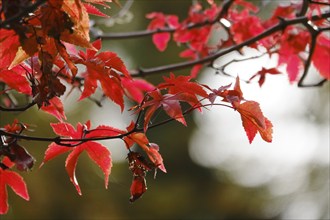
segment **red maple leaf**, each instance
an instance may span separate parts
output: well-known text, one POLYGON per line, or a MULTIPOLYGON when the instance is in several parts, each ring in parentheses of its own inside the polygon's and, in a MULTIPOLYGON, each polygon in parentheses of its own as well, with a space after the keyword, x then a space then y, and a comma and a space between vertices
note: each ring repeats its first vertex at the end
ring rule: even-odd
POLYGON ((194 77, 190 76, 180 76, 176 77, 172 72, 169 77, 163 77, 165 82, 158 85, 159 90, 160 89, 167 89, 169 95, 170 94, 176 95, 180 96, 180 101, 185 101, 194 107, 197 107, 200 103, 198 99, 198 95, 204 98, 208 97, 208 95, 201 85, 195 82, 193 82, 189 81, 194 77))
POLYGON ((318 36, 316 43, 315 50, 313 56, 312 61, 318 71, 319 71, 320 75, 329 80, 330 78, 330 67, 329 63, 330 59, 330 38, 327 37, 323 34, 322 34, 318 36))
POLYGON ((285 31, 281 37, 281 46, 278 53, 279 54, 278 65, 282 64, 286 65, 286 69, 288 74, 289 80, 291 83, 297 80, 301 69, 303 68, 303 63, 300 57, 299 58, 299 53, 304 52, 308 43, 310 41, 310 37, 309 32, 300 28, 294 28, 288 27, 285 31))
MULTIPOLYGON (((244 10, 240 11, 232 10, 231 17, 232 21, 233 19, 233 23, 230 27, 230 30, 232 34, 233 38, 234 41, 239 44, 263 32, 264 28, 259 17, 252 15, 249 14, 249 9, 245 8, 244 10)), ((257 48, 258 42, 257 42, 249 45, 249 46, 253 48, 257 48)))
MULTIPOLYGON (((83 151, 87 152, 88 156, 98 165, 103 172, 105 177, 105 189, 108 185, 108 178, 110 174, 112 165, 111 159, 111 155, 108 149, 103 145, 93 141, 87 141, 85 142, 69 142, 73 144, 77 144, 77 146, 71 147, 66 147, 58 144, 54 142, 49 145, 47 151, 45 152, 45 156, 41 166, 48 161, 61 154, 66 152, 71 151, 66 160, 65 165, 66 169, 71 181, 75 187, 79 195, 81 195, 81 191, 75 175, 75 171, 78 159, 78 158, 83 151)), ((71 124, 65 123, 51 123, 54 132, 59 135, 71 139, 90 138, 95 137, 112 136, 119 135, 122 131, 117 129, 106 126, 98 126, 96 129, 90 130, 90 123, 89 121, 85 124, 78 123, 76 130, 71 124)))
POLYGON ((272 142, 272 123, 265 117, 264 116, 260 108, 258 103, 254 101, 248 101, 243 103, 235 105, 236 110, 240 113, 242 121, 242 123, 250 143, 252 143, 253 140, 257 132, 261 135, 262 139, 268 142, 272 142))
POLYGON ((150 100, 145 102, 140 108, 140 110, 147 108, 144 118, 144 131, 146 131, 148 127, 148 125, 153 115, 158 108, 162 108, 167 114, 167 115, 176 120, 180 122, 184 125, 186 126, 186 122, 182 113, 182 110, 180 105, 180 101, 186 101, 186 97, 184 95, 180 94, 168 94, 162 95, 159 90, 154 90, 156 91, 149 92, 148 97, 152 99, 150 100))
POLYGON ((44 111, 54 116, 60 121, 62 121, 63 118, 65 120, 66 118, 62 102, 58 97, 54 97, 48 101, 50 103, 46 105, 47 104, 43 103, 43 106, 40 108, 44 111))
POLYGON ((124 77, 121 78, 122 84, 128 97, 139 103, 143 101, 144 95, 145 97, 144 92, 149 92, 155 89, 155 86, 143 79, 135 79, 124 77))
POLYGON ((7 187, 8 186, 19 196, 28 201, 29 201, 29 195, 28 193, 26 184, 21 176, 15 172, 8 169, 14 165, 7 157, 4 157, 0 163, 0 214, 6 214, 8 211, 9 206, 7 200, 8 200, 8 196, 7 187))
POLYGON ((87 3, 83 3, 84 6, 87 12, 87 13, 98 16, 103 17, 109 17, 109 16, 103 13, 97 8, 91 4, 87 3))
POLYGON ((0 67, 0 81, 5 82, 8 86, 17 91, 24 94, 31 95, 32 93, 31 87, 29 82, 26 77, 25 72, 25 70, 20 66, 16 66, 10 70, 4 69, 2 71, 0 67))
POLYGON ((220 101, 232 103, 231 104, 235 107, 235 104, 239 104, 243 99, 244 101, 243 94, 243 93, 240 88, 240 82, 239 77, 236 77, 236 81, 233 89, 229 90, 231 84, 230 84, 226 86, 221 86, 220 88, 216 89, 211 89, 207 86, 204 85, 204 86, 213 92, 208 95, 208 98, 212 104, 213 104, 217 96, 224 98, 220 101))
MULTIPOLYGON (((2 137, 2 143, 0 150, 0 158, 3 154, 3 156, 7 156, 10 160, 10 161, 14 163, 16 167, 19 171, 26 171, 31 170, 34 165, 35 160, 24 147, 18 144, 18 140, 12 137, 2 137)), ((12 124, 8 124, 4 126, 5 131, 14 134, 20 134, 26 129, 30 126, 29 125, 21 123, 16 119, 15 119, 12 124)))
POLYGON ((129 168, 132 172, 133 174, 133 178, 132 183, 130 189, 131 196, 130 198, 130 202, 133 202, 139 198, 146 192, 147 188, 146 179, 145 180, 146 174, 147 172, 153 169, 153 165, 151 164, 140 154, 139 153, 130 151, 128 154, 127 158, 129 163, 129 168))
MULTIPOLYGON (((118 57, 116 53, 108 51, 97 53, 97 51, 91 49, 87 49, 86 54, 82 51, 79 52, 79 56, 73 58, 76 64, 82 64, 86 66, 86 71, 84 74, 85 82, 83 91, 79 99, 80 100, 90 96, 95 93, 97 87, 97 82, 99 81, 101 85, 103 91, 106 96, 112 100, 121 107, 122 111, 124 107, 124 101, 123 97, 124 93, 124 89, 121 82, 121 77, 131 78, 122 60, 118 57), (121 76, 122 73, 125 76, 121 76)), ((101 40, 97 40, 92 44, 96 50, 101 50, 101 40)))
MULTIPOLYGON (((159 12, 153 12, 146 15, 147 19, 152 19, 149 25, 148 26, 148 30, 158 30, 162 29, 166 27, 176 28, 179 24, 178 21, 178 17, 174 15, 164 15, 163 13, 159 12)), ((161 33, 156 33, 152 35, 152 38, 153 42, 159 51, 163 51, 166 49, 171 36, 169 32, 165 32, 161 33)))
MULTIPOLYGON (((138 132, 132 132, 134 133, 130 134, 124 138, 124 140, 126 144, 128 149, 130 149, 133 144, 136 143, 147 155, 153 165, 154 168, 158 168, 164 172, 165 173, 167 172, 165 167, 163 161, 162 157, 159 152, 159 147, 158 145, 154 143, 150 143, 148 139, 145 134, 146 133, 138 132)), ((130 131, 134 128, 135 124, 133 123, 132 122, 130 126, 128 126, 127 130, 130 131)))
POLYGON ((260 70, 249 79, 250 82, 253 78, 254 78, 258 76, 259 76, 259 78, 258 82, 260 87, 264 84, 266 78, 266 74, 276 75, 277 74, 281 74, 281 72, 276 68, 265 68, 263 66, 261 70, 260 70))
POLYGON ((11 64, 15 57, 18 49, 20 45, 19 38, 13 30, 9 30, 1 28, 0 31, 0 69, 4 68, 8 68, 11 64))

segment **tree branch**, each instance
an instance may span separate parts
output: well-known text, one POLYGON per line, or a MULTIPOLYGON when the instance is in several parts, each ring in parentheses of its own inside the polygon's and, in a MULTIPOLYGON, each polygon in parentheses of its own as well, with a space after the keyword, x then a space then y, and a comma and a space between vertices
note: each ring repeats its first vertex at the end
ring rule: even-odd
POLYGON ((40 6, 47 2, 45 1, 47 0, 38 0, 36 3, 29 6, 24 9, 26 10, 24 10, 12 17, 8 18, 6 18, 6 20, 0 22, 0 28, 8 28, 7 26, 9 25, 10 27, 10 23, 17 22, 25 16, 34 11, 40 6))
POLYGON ((24 111, 28 109, 36 104, 37 103, 33 101, 33 102, 30 103, 25 106, 21 107, 13 108, 7 108, 0 106, 0 111, 9 112, 15 112, 24 111))
MULTIPOLYGON (((247 40, 241 43, 225 49, 219 51, 215 53, 200 59, 172 64, 154 67, 148 68, 140 68, 137 70, 131 70, 131 76, 142 77, 146 75, 156 74, 162 72, 168 72, 185 68, 191 67, 197 64, 202 64, 210 62, 220 57, 229 53, 240 49, 248 45, 264 38, 278 31, 284 30, 287 26, 292 25, 309 22, 309 18, 305 16, 295 18, 291 19, 283 19, 276 25, 267 29, 263 32, 258 35, 247 40)), ((319 16, 315 15, 310 18, 310 20, 314 21, 319 20, 330 17, 330 11, 319 16)))
MULTIPOLYGON (((147 30, 137 31, 118 33, 103 33, 101 34, 97 32, 92 32, 92 33, 96 39, 101 38, 104 40, 117 39, 125 39, 142 37, 151 35, 157 33, 164 33, 162 32, 172 33, 176 31, 178 29, 174 28, 161 28, 163 29, 151 30, 147 30)), ((219 19, 225 15, 233 2, 235 2, 232 0, 225 0, 223 3, 222 9, 214 20, 211 21, 207 20, 203 22, 189 25, 187 25, 186 29, 189 29, 201 27, 206 25, 210 25, 215 23, 219 21, 219 19)))
POLYGON ((319 29, 316 29, 307 22, 303 24, 308 30, 310 32, 311 38, 309 53, 307 60, 305 61, 304 70, 304 71, 298 82, 298 87, 315 87, 323 85, 327 80, 328 79, 324 79, 319 82, 320 83, 312 84, 303 84, 303 82, 307 75, 311 64, 315 49, 317 40, 317 38, 321 32, 319 29))
MULTIPOLYGON (((58 136, 56 137, 43 137, 31 136, 23 135, 19 133, 14 133, 8 132, 2 129, 0 129, 0 136, 5 136, 17 139, 24 140, 34 141, 45 142, 54 142, 59 145, 66 147, 74 147, 79 145, 85 142, 92 141, 110 140, 113 139, 122 139, 127 136, 135 132, 143 132, 144 128, 138 128, 138 126, 135 126, 132 130, 122 134, 114 136, 91 137, 89 138, 62 138, 58 136), (80 142, 78 143, 71 143, 73 142, 80 142)), ((222 106, 232 108, 234 108, 225 104, 219 103, 215 103, 211 104, 206 104, 193 106, 182 113, 184 115, 188 114, 194 110, 201 107, 214 106, 212 105, 218 106, 222 106)), ((174 118, 170 118, 156 124, 149 126, 149 129, 158 127, 159 126, 160 126, 176 120, 174 118)), ((139 114, 138 118, 140 118, 141 114, 139 114)), ((138 122, 137 120, 136 123, 138 122)), ((96 130, 98 129, 93 129, 96 130)))
POLYGON ((303 0, 302 5, 300 11, 295 15, 299 17, 300 16, 301 16, 305 15, 308 10, 309 5, 309 1, 311 0, 303 0))

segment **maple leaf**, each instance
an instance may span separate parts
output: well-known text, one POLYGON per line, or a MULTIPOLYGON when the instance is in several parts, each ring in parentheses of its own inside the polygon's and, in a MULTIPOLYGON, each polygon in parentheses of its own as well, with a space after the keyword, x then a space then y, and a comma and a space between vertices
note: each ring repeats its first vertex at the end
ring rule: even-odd
POLYGON ((143 101, 144 97, 144 93, 142 92, 149 92, 155 89, 155 86, 143 79, 130 79, 126 77, 122 77, 121 79, 123 87, 128 97, 139 103, 143 101))
POLYGON ((314 53, 312 59, 312 61, 317 70, 320 72, 320 75, 329 80, 330 78, 330 69, 329 65, 330 55, 330 38, 327 38, 324 34, 320 34, 317 39, 315 48, 314 53))
POLYGON ((50 102, 46 105, 44 102, 41 108, 44 111, 54 116, 60 121, 62 121, 62 119, 66 120, 66 117, 64 111, 63 105, 61 100, 57 97, 54 97, 47 102, 50 102))
MULTIPOLYGON (((249 10, 245 8, 244 10, 238 12, 233 10, 231 14, 231 19, 232 19, 234 23, 230 26, 230 30, 232 34, 233 38, 234 41, 239 44, 263 32, 264 31, 264 27, 262 25, 261 21, 257 16, 251 15, 249 14, 249 10)), ((257 48, 257 42, 249 45, 249 46, 253 48, 257 48)))
POLYGON ((285 31, 281 37, 281 46, 278 53, 279 54, 278 65, 282 65, 282 64, 286 65, 286 69, 288 74, 289 80, 291 83, 297 80, 300 70, 303 66, 303 63, 299 56, 299 53, 304 52, 307 46, 308 42, 310 42, 310 36, 308 31, 298 28, 293 29, 289 27, 285 31))
MULTIPOLYGON (((163 161, 162 157, 158 151, 159 151, 159 147, 158 145, 154 143, 150 143, 148 139, 145 134, 146 133, 138 132, 134 132, 131 134, 127 135, 124 139, 128 149, 130 149, 133 144, 137 143, 140 148, 145 152, 153 165, 154 168, 158 168, 164 172, 165 173, 167 172, 165 167, 163 161)), ((133 122, 128 126, 127 131, 130 132, 136 126, 133 122)))
POLYGON ((22 68, 23 67, 17 66, 10 70, 5 69, 3 70, 0 69, 0 81, 5 82, 8 86, 17 91, 24 94, 31 95, 32 93, 31 87, 29 82, 26 77, 25 72, 26 71, 22 68))
POLYGON ((87 3, 83 3, 84 6, 87 12, 87 13, 102 17, 109 17, 109 16, 101 12, 99 9, 92 5, 87 3))
POLYGON ((197 95, 203 97, 207 97, 207 93, 205 91, 202 86, 197 83, 189 81, 193 78, 190 76, 183 76, 181 75, 177 77, 172 73, 171 72, 170 77, 163 77, 165 82, 158 85, 159 90, 160 89, 164 89, 164 88, 168 89, 168 93, 171 94, 187 94, 191 95, 198 103, 197 95))
MULTIPOLYGON (((95 50, 87 49, 85 54, 83 51, 79 51, 79 56, 74 58, 74 62, 77 64, 82 64, 86 66, 86 71, 84 75, 85 79, 84 88, 79 100, 81 100, 94 94, 96 90, 98 81, 100 82, 102 89, 105 95, 112 100, 121 107, 122 111, 124 107, 124 102, 123 97, 124 93, 124 89, 121 83, 121 77, 131 78, 122 60, 118 57, 116 53, 111 52, 107 51, 98 53, 95 50), (119 75, 123 73, 123 76, 119 75)), ((92 45, 97 50, 101 50, 101 40, 96 40, 92 45)))
POLYGON ((166 89, 168 90, 168 94, 172 94, 177 96, 178 100, 183 101, 188 103, 193 107, 199 107, 200 103, 198 99, 198 95, 204 98, 208 97, 208 95, 201 85, 195 82, 193 82, 189 81, 194 77, 190 76, 180 76, 176 77, 173 73, 171 73, 169 78, 165 77, 163 77, 165 82, 158 85, 159 90, 160 89, 166 89))
MULTIPOLYGON (((75 171, 78 159, 78 158, 83 151, 87 152, 88 156, 98 165, 103 172, 105 177, 105 189, 108 185, 108 180, 111 170, 112 164, 111 155, 108 149, 103 145, 93 141, 86 142, 70 142, 73 144, 79 144, 74 147, 66 147, 58 144, 54 142, 49 145, 45 153, 45 156, 41 166, 48 161, 61 154, 66 152, 71 151, 66 160, 65 164, 66 170, 69 176, 71 181, 75 187, 79 195, 81 195, 81 190, 75 175, 75 171)), ((113 136, 118 135, 121 131, 105 126, 100 126, 90 132, 89 133, 90 125, 89 121, 85 124, 78 123, 76 130, 70 123, 51 123, 54 132, 60 136, 72 139, 88 138, 97 137, 101 137, 105 135, 113 136)))
MULTIPOLYGON (((172 28, 174 27, 175 28, 179 26, 178 19, 178 17, 174 15, 164 15, 163 13, 159 12, 153 12, 146 15, 147 18, 152 20, 148 26, 147 30, 159 30, 164 28, 167 26, 172 28)), ((169 32, 164 32, 162 33, 156 33, 152 35, 152 40, 157 49, 162 52, 166 49, 171 36, 169 32)))
POLYGON ((153 34, 152 39, 153 42, 156 46, 159 51, 164 52, 167 47, 167 45, 170 39, 170 33, 155 33, 157 34, 153 34))
POLYGON ((152 98, 152 100, 146 101, 140 108, 140 109, 144 109, 148 107, 148 108, 145 113, 144 120, 144 131, 146 131, 148 127, 148 125, 153 115, 158 108, 163 108, 163 109, 167 114, 167 115, 181 123, 186 126, 186 122, 183 116, 180 104, 179 100, 180 101, 185 101, 186 97, 183 96, 185 95, 178 94, 172 95, 174 94, 168 94, 162 95, 158 89, 154 91, 148 93, 148 97, 152 98))
POLYGON ((8 169, 9 168, 13 166, 13 165, 7 157, 4 157, 2 161, 3 162, 0 162, 0 198, 0 214, 6 214, 8 211, 9 207, 8 202, 7 203, 8 197, 7 186, 9 186, 17 195, 26 200, 29 201, 29 195, 28 193, 26 184, 21 176, 15 172, 8 169))
POLYGON ((246 102, 239 104, 235 104, 235 109, 239 112, 241 116, 242 122, 244 128, 250 143, 252 143, 253 139, 258 131, 262 138, 262 139, 268 142, 272 142, 272 123, 265 117, 263 115, 258 103, 254 101, 246 101, 246 102))
POLYGON ((139 198, 146 192, 147 188, 146 180, 145 178, 148 171, 152 170, 153 166, 148 161, 147 162, 143 156, 136 152, 129 152, 127 157, 129 164, 129 168, 132 172, 133 174, 133 178, 132 183, 130 189, 131 196, 129 200, 130 202, 134 202, 135 201, 139 198))
MULTIPOLYGON (((14 138, 8 137, 2 137, 2 142, 5 144, 1 145, 0 152, 0 156, 4 155, 5 156, 6 156, 15 164, 17 169, 21 171, 27 171, 31 169, 33 167, 35 160, 28 152, 26 149, 18 144, 18 140, 14 138)), ((15 119, 12 124, 8 124, 4 126, 5 131, 10 133, 17 134, 21 134, 23 130, 27 128, 29 126, 26 124, 21 123, 16 119, 15 119)))
POLYGON ((204 85, 204 86, 213 92, 208 95, 208 98, 212 104, 213 104, 215 100, 218 96, 223 98, 222 101, 231 103, 235 108, 235 104, 239 104, 243 99, 244 101, 242 90, 241 92, 240 86, 240 82, 239 77, 236 77, 236 81, 233 89, 231 90, 229 90, 231 84, 230 84, 226 86, 222 86, 218 89, 211 89, 207 86, 204 85))
POLYGON ((281 74, 281 72, 276 68, 265 68, 263 66, 261 70, 260 70, 249 79, 250 82, 253 78, 254 78, 258 76, 259 76, 259 78, 258 82, 260 87, 264 84, 266 78, 266 74, 276 75, 277 74, 281 74))
POLYGON ((12 62, 14 59, 19 46, 20 46, 19 38, 13 30, 0 29, 0 69, 9 67, 12 62))
POLYGON ((35 160, 26 150, 26 149, 18 144, 17 141, 15 141, 9 144, 10 152, 10 156, 8 155, 9 158, 15 163, 16 167, 19 171, 26 171, 31 170, 34 165, 35 160))

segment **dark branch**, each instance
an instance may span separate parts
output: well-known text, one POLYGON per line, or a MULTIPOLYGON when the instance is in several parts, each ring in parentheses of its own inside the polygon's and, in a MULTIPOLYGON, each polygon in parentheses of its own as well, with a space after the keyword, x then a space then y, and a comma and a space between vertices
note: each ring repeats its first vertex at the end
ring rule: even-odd
POLYGON ((309 4, 309 0, 303 0, 302 5, 300 10, 297 14, 298 17, 301 16, 305 15, 308 10, 309 4))
POLYGON ((32 102, 27 105, 22 107, 11 108, 7 108, 0 106, 0 111, 9 112, 15 112, 24 111, 28 109, 36 104, 36 102, 32 102))
MULTIPOLYGON (((197 64, 202 64, 206 63, 211 62, 216 59, 231 52, 236 51, 240 49, 264 38, 276 32, 284 30, 287 26, 292 25, 303 23, 308 23, 309 18, 305 16, 301 16, 303 17, 299 17, 291 19, 283 19, 276 25, 267 29, 263 32, 258 35, 247 40, 241 43, 225 49, 219 51, 203 58, 191 61, 187 61, 179 63, 160 66, 156 67, 146 68, 140 68, 137 70, 130 71, 133 76, 141 76, 160 73, 161 72, 168 72, 185 68, 191 67, 197 64)), ((330 12, 322 14, 321 16, 314 15, 309 19, 313 21, 322 19, 330 17, 330 12)))
POLYGON ((0 22, 0 28, 7 28, 8 25, 9 27, 11 23, 19 22, 23 17, 28 15, 30 13, 36 10, 37 8, 47 2, 45 1, 47 0, 38 0, 36 3, 29 6, 24 9, 26 10, 24 10, 12 17, 8 18, 6 18, 6 20, 0 22))
MULTIPOLYGON (((115 33, 101 33, 103 34, 96 33, 92 33, 95 37, 96 38, 102 38, 103 40, 116 39, 125 39, 142 37, 151 35, 157 33, 162 33, 164 32, 171 33, 176 31, 176 28, 161 28, 163 29, 151 30, 135 31, 131 32, 115 33)), ((207 25, 211 25, 219 21, 219 19, 225 15, 233 2, 235 2, 232 0, 225 0, 223 4, 222 9, 214 20, 211 21, 207 20, 203 22, 189 25, 185 29, 189 29, 201 27, 207 25)))
POLYGON ((313 4, 317 4, 321 5, 330 6, 330 3, 323 2, 313 1, 315 0, 310 0, 310 3, 313 4))
MULTIPOLYGON (((122 134, 113 136, 92 137, 88 138, 76 138, 72 139, 68 138, 62 138, 58 136, 56 137, 45 137, 29 136, 5 131, 2 129, 0 129, 0 136, 5 136, 21 140, 37 141, 44 142, 55 142, 55 143, 64 147, 74 147, 86 142, 91 141, 111 140, 112 139, 122 139, 127 136, 135 132, 143 132, 144 128, 138 128, 138 126, 135 126, 132 130, 122 134), (72 143, 74 142, 79 142, 77 143, 72 143)), ((214 106, 222 106, 230 108, 234 108, 233 107, 220 103, 214 103, 212 104, 203 104, 194 106, 190 108, 183 112, 183 115, 189 114, 192 111, 201 107, 214 106)), ((159 126, 166 124, 170 122, 175 121, 175 118, 170 118, 168 119, 153 125, 149 126, 149 129, 158 127, 159 126)), ((92 130, 91 131, 87 131, 87 132, 91 132, 92 130)), ((140 116, 137 118, 140 118, 141 114, 140 116)), ((135 122, 138 123, 138 121, 135 122)))

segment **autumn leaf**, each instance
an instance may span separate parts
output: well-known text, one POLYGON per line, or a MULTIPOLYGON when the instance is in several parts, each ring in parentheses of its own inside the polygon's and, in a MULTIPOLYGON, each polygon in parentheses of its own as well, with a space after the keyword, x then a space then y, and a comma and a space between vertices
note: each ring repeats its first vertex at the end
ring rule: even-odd
MULTIPOLYGON (((121 59, 115 53, 108 51, 98 53, 95 50, 87 49, 86 52, 80 51, 78 57, 73 58, 76 64, 82 64, 86 66, 86 71, 84 74, 85 81, 84 84, 84 88, 79 100, 86 98, 94 94, 97 88, 97 83, 100 82, 103 91, 106 96, 112 100, 121 107, 122 111, 124 107, 124 101, 123 97, 124 93, 124 89, 121 82, 121 77, 131 78, 126 67, 121 59)), ((92 44, 96 50, 100 50, 101 46, 101 40, 97 40, 92 44)))
POLYGON ((191 98, 195 100, 195 102, 190 105, 194 105, 199 102, 197 96, 206 97, 208 96, 206 92, 203 88, 202 86, 195 82, 191 82, 192 77, 190 76, 183 76, 181 75, 176 77, 172 72, 169 77, 163 77, 165 82, 158 85, 159 90, 160 89, 168 89, 168 93, 171 94, 188 94, 192 97, 191 98))
POLYGON ((143 101, 145 95, 144 92, 149 92, 155 89, 155 86, 143 79, 135 79, 124 77, 121 78, 122 85, 128 97, 139 103, 143 101))
POLYGON ((26 184, 21 176, 15 172, 8 169, 9 168, 13 166, 13 165, 7 157, 4 157, 0 164, 0 214, 5 214, 8 212, 9 206, 7 201, 8 199, 7 185, 8 186, 14 191, 15 194, 28 201, 30 200, 29 195, 28 193, 26 184))
POLYGON ((26 149, 18 144, 17 141, 15 141, 9 144, 10 151, 10 155, 11 154, 9 158, 12 157, 12 162, 14 162, 16 166, 16 168, 20 171, 26 171, 31 170, 34 165, 35 161, 35 159, 30 155, 26 149))
POLYGON ((213 104, 216 98, 216 97, 220 97, 224 98, 221 100, 224 102, 228 102, 232 104, 234 106, 238 104, 243 100, 244 100, 243 96, 243 92, 241 90, 240 85, 240 81, 239 77, 236 77, 236 80, 233 89, 229 89, 231 85, 231 84, 224 86, 222 86, 217 89, 212 89, 207 86, 204 85, 204 88, 205 87, 212 91, 212 93, 208 94, 208 98, 212 104, 213 104))
POLYGON ((16 55, 16 53, 20 45, 19 38, 13 30, 9 30, 1 28, 0 31, 0 69, 4 68, 8 68, 14 59, 16 55))
MULTIPOLYGON (((163 161, 162 157, 159 152, 159 147, 158 145, 154 143, 150 143, 145 133, 139 132, 133 132, 125 137, 123 140, 124 140, 128 149, 130 149, 133 145, 135 143, 145 152, 153 165, 153 167, 157 169, 158 168, 164 172, 165 173, 167 172, 165 167, 163 161)), ((132 122, 130 126, 128 126, 127 131, 129 132, 133 129, 134 129, 135 124, 133 123, 132 122)))
POLYGON ((330 38, 327 38, 325 35, 321 34, 317 39, 314 53, 312 59, 312 61, 316 68, 320 73, 320 75, 329 80, 330 78, 330 69, 329 65, 330 55, 330 38))
POLYGON ((258 131, 260 135, 261 135, 262 139, 268 142, 272 142, 272 128, 273 126, 271 122, 265 117, 264 116, 260 108, 258 103, 254 101, 246 101, 246 102, 236 105, 235 106, 236 110, 240 113, 242 121, 243 126, 250 143, 252 143, 253 140, 258 131))
POLYGON ((127 157, 129 164, 129 168, 132 172, 133 174, 133 178, 132 183, 130 189, 131 196, 129 200, 130 202, 134 202, 135 201, 139 198, 146 192, 147 188, 146 180, 145 178, 148 171, 152 170, 152 165, 147 161, 145 159, 142 155, 136 152, 129 152, 127 157))
POLYGON ((85 3, 83 3, 84 6, 87 12, 87 13, 102 17, 109 17, 109 16, 103 13, 97 8, 91 4, 85 3))
MULTIPOLYGON (((57 156, 63 153, 71 151, 66 160, 65 164, 66 170, 69 176, 71 181, 75 187, 79 195, 81 195, 81 190, 75 175, 75 171, 78 159, 82 152, 87 152, 89 158, 95 162, 100 168, 103 172, 105 177, 105 188, 107 188, 112 165, 111 155, 108 149, 103 145, 93 141, 79 142, 69 142, 72 144, 77 144, 77 146, 71 147, 66 147, 54 142, 49 145, 45 153, 45 156, 41 166, 45 163, 57 156)), ((62 137, 73 139, 99 137, 106 134, 109 135, 114 134, 118 135, 118 132, 109 127, 104 126, 98 127, 89 134, 90 125, 89 121, 85 124, 78 123, 76 130, 71 124, 65 123, 51 123, 54 132, 62 137), (100 128, 101 132, 97 132, 98 128, 100 128)))
MULTIPOLYGON (((0 152, 0 157, 3 155, 9 158, 12 163, 11 164, 11 165, 15 164, 16 168, 20 171, 26 171, 31 170, 34 165, 35 161, 35 158, 29 154, 29 152, 22 146, 18 144, 18 140, 14 138, 7 136, 9 137, 2 137, 2 141, 3 145, 1 145, 0 152)), ((21 123, 16 119, 15 119, 12 124, 8 124, 4 126, 4 130, 9 133, 14 134, 20 134, 26 129, 30 126, 29 125, 21 123)))
MULTIPOLYGON (((150 30, 158 30, 162 29, 166 27, 175 28, 179 26, 178 19, 178 17, 174 15, 164 15, 163 13, 159 12, 153 12, 146 15, 147 19, 152 19, 147 29, 150 30)), ((162 52, 166 49, 171 36, 169 32, 163 32, 161 33, 154 33, 152 36, 152 40, 157 49, 162 52)))
POLYGON ((308 31, 298 28, 294 29, 288 27, 281 36, 281 46, 278 53, 279 54, 278 65, 286 65, 286 70, 288 74, 289 80, 291 83, 295 82, 298 78, 300 72, 303 67, 303 63, 300 57, 299 58, 299 53, 304 52, 308 43, 310 40, 310 36, 308 31))
POLYGON ((148 125, 153 115, 158 108, 162 108, 167 114, 167 115, 181 123, 186 126, 186 122, 182 113, 182 111, 179 100, 180 101, 185 101, 186 99, 187 98, 183 95, 179 94, 172 95, 174 94, 168 94, 162 95, 159 90, 154 90, 156 91, 149 92, 148 95, 151 99, 152 100, 147 101, 142 105, 140 109, 148 108, 147 109, 144 118, 144 131, 146 131, 148 127, 148 125))
POLYGON ((58 97, 54 97, 47 102, 50 102, 46 105, 47 104, 43 103, 43 106, 40 108, 44 111, 56 117, 59 121, 66 120, 66 118, 62 102, 58 97))
POLYGON ((281 74, 281 72, 276 68, 264 68, 263 66, 261 70, 260 70, 252 76, 249 80, 249 83, 253 78, 258 77, 259 77, 258 83, 261 88, 264 83, 266 78, 267 73, 268 74, 274 75, 281 74))
POLYGON ((10 70, 5 69, 3 70, 0 69, 0 81, 5 82, 8 86, 17 91, 24 94, 31 95, 32 93, 31 87, 29 82, 26 77, 25 72, 25 71, 22 67, 18 66, 16 66, 16 67, 10 70))
MULTIPOLYGON (((233 10, 231 14, 231 19, 233 20, 233 24, 230 26, 230 30, 232 34, 233 38, 234 41, 238 44, 243 42, 263 32, 264 28, 259 17, 252 15, 250 15, 249 11, 250 10, 246 8, 241 11, 238 12, 233 10)), ((258 44, 258 42, 256 42, 251 44, 248 47, 257 48, 258 44)))

